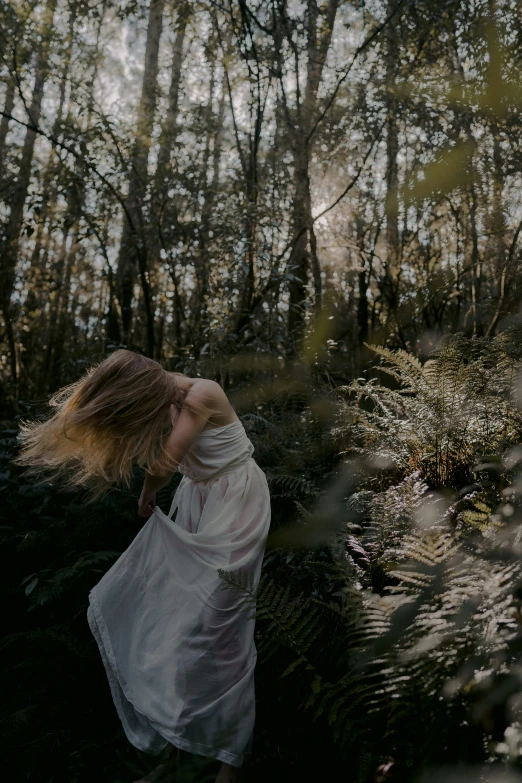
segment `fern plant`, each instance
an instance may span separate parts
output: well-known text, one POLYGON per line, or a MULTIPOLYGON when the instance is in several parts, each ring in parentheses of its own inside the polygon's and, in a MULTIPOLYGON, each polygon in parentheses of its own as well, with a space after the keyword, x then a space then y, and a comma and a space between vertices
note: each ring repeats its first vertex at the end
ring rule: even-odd
POLYGON ((359 379, 350 385, 339 388, 340 405, 334 434, 345 438, 350 450, 358 451, 373 463, 392 466, 401 474, 418 471, 431 487, 461 487, 473 481, 473 468, 485 455, 497 453, 520 440, 522 429, 522 418, 514 400, 521 359, 518 341, 522 341, 521 329, 515 329, 491 340, 469 340, 456 335, 446 338, 434 356, 423 364, 415 357, 402 350, 392 351, 382 347, 370 346, 382 359, 381 371, 392 378, 396 388, 390 388, 371 380, 359 379))
MULTIPOLYGON (((258 620, 260 662, 277 661, 281 676, 299 679, 305 705, 315 722, 326 722, 337 745, 354 765, 353 781, 366 782, 377 759, 390 753, 402 760, 403 780, 409 780, 425 767, 446 761, 484 761, 491 753, 490 738, 505 730, 507 702, 520 683, 517 673, 522 649, 518 587, 522 582, 518 525, 519 484, 516 446, 522 433, 520 415, 512 397, 520 360, 518 344, 513 333, 490 341, 446 340, 435 357, 425 364, 403 352, 381 351, 397 389, 359 380, 341 392, 334 437, 350 439, 341 456, 354 452, 364 457, 357 488, 346 500, 344 523, 319 552, 292 550, 268 555, 280 567, 266 570, 258 592, 249 590, 249 605, 258 620), (299 590, 298 576, 307 567, 326 575, 335 588, 320 594, 299 590)), ((301 515, 313 521, 315 511, 308 506, 301 515)), ((235 589, 247 589, 236 581, 235 589)))
POLYGON ((374 624, 363 619, 361 594, 351 585, 353 573, 350 565, 334 557, 329 561, 315 561, 314 565, 334 570, 338 589, 335 599, 324 600, 303 592, 297 592, 295 580, 289 579, 284 585, 265 572, 255 590, 249 574, 220 570, 224 589, 233 590, 241 596, 243 609, 257 619, 256 644, 259 656, 260 674, 275 661, 278 681, 295 678, 299 682, 300 706, 308 711, 313 721, 326 723, 339 750, 349 756, 357 780, 365 780, 371 766, 370 739, 371 725, 358 717, 370 700, 373 685, 366 680, 364 657, 360 656, 361 650, 371 642, 374 624))

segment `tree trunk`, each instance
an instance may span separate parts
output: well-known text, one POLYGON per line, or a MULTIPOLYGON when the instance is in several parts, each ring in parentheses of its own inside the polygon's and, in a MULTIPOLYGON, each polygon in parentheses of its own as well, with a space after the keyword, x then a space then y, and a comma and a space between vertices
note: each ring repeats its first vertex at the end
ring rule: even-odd
MULTIPOLYGON (((480 254, 477 223, 478 203, 477 190, 475 185, 473 168, 474 164, 474 156, 470 155, 466 177, 466 184, 469 226, 471 237, 471 281, 470 285, 471 301, 469 309, 464 318, 463 326, 466 331, 467 318, 471 314, 472 322, 470 332, 477 336, 483 334, 483 324, 482 311, 480 306, 482 282, 482 266, 480 254)), ((452 42, 455 76, 462 90, 465 105, 468 99, 464 70, 459 56, 457 40, 457 32, 453 28, 452 42)), ((472 149, 475 145, 475 140, 472 129, 472 120, 469 109, 464 108, 461 113, 462 126, 468 143, 472 149)), ((460 132, 459 126, 456 131, 460 132)))
MULTIPOLYGON (((214 123, 214 137, 212 155, 212 178, 210 186, 205 193, 201 216, 201 225, 199 233, 199 245, 200 249, 199 270, 200 286, 203 294, 208 293, 208 277, 210 265, 210 256, 209 247, 210 239, 209 234, 213 209, 219 189, 220 164, 223 140, 226 96, 226 90, 225 77, 223 77, 218 107, 217 118, 214 123)), ((206 300, 202 299, 200 303, 198 322, 200 327, 205 321, 207 307, 206 300)), ((230 39, 227 39, 227 46, 230 46, 230 39)))
POLYGON ((289 296, 288 329, 290 340, 290 353, 295 353, 304 333, 306 289, 308 278, 309 258, 307 249, 308 241, 308 236, 307 232, 309 223, 307 206, 310 196, 310 191, 307 150, 303 138, 300 144, 298 140, 294 152, 294 186, 295 190, 293 214, 294 245, 291 252, 288 266, 288 270, 291 276, 289 282, 289 296))
POLYGON ((154 354, 154 333, 153 314, 147 263, 147 246, 143 203, 146 195, 148 182, 148 164, 157 98, 157 79, 159 46, 162 29, 165 0, 152 0, 149 11, 145 58, 145 63, 134 145, 131 157, 131 168, 129 176, 128 193, 125 204, 126 209, 118 258, 116 277, 116 294, 120 304, 122 321, 120 337, 126 344, 130 344, 132 328, 132 311, 136 278, 138 271, 143 295, 147 336, 147 349, 150 356, 154 354))
POLYGON ((71 280, 72 270, 79 244, 79 226, 76 222, 72 235, 71 244, 67 252, 64 240, 62 274, 55 309, 55 321, 53 325, 53 336, 49 335, 50 345, 48 389, 52 392, 60 386, 61 374, 61 361, 64 353, 67 331, 67 326, 70 321, 69 302, 71 291, 71 280))
POLYGON ((329 0, 321 9, 323 18, 319 31, 318 26, 319 9, 316 0, 308 0, 307 11, 307 74, 304 99, 296 108, 297 128, 289 128, 290 137, 293 141, 294 167, 294 185, 295 191, 293 215, 294 244, 289 259, 289 296, 288 329, 290 340, 290 352, 295 353, 304 333, 306 289, 309 267, 311 262, 314 284, 315 313, 320 311, 322 304, 322 290, 321 273, 318 259, 311 200, 309 164, 310 133, 316 118, 317 108, 317 95, 332 36, 339 0, 329 0))
MULTIPOLYGON (((391 18, 386 30, 386 66, 387 126, 386 151, 387 155, 386 190, 386 230, 385 234, 386 256, 386 262, 384 280, 384 291, 390 314, 399 329, 401 325, 397 321, 397 313, 399 301, 400 253, 398 184, 398 103, 395 87, 399 57, 399 51, 397 21, 391 18)), ((388 0, 387 15, 391 14, 395 5, 395 0, 388 0)))
POLYGON ((172 164, 171 159, 178 131, 179 92, 184 55, 183 50, 188 19, 188 11, 184 8, 180 15, 176 35, 173 46, 173 54, 167 112, 161 130, 157 162, 154 180, 153 201, 153 209, 150 241, 154 260, 159 260, 159 250, 161 246, 161 232, 165 217, 165 204, 168 190, 171 184, 172 164))
MULTIPOLYGON (((34 301, 34 295, 38 295, 40 300, 40 308, 44 311, 48 302, 50 303, 50 317, 52 321, 53 303, 55 294, 52 285, 60 286, 61 253, 57 264, 47 265, 46 261, 49 255, 49 247, 54 234, 54 221, 56 213, 61 211, 57 207, 57 198, 59 186, 59 173, 55 167, 58 159, 54 145, 50 151, 49 158, 43 171, 42 206, 39 219, 29 273, 29 289, 27 301, 24 305, 25 312, 38 309, 30 306, 34 301), (50 280, 51 288, 47 287, 46 280, 50 280)), ((52 129, 52 138, 57 139, 62 135, 61 129, 64 112, 67 86, 73 49, 74 34, 77 16, 78 4, 74 3, 70 8, 68 24, 68 33, 64 48, 64 58, 61 75, 58 105, 52 129)), ((33 358, 30 352, 24 351, 24 364, 31 366, 33 358)), ((47 358, 44 363, 44 385, 47 386, 47 358)), ((72 99, 70 94, 69 101, 67 124, 69 124, 72 99)), ((41 351, 38 340, 31 341, 33 347, 41 351)), ((30 324, 29 329, 40 328, 34 324, 30 324)), ((65 239, 69 230, 65 229, 65 239)))
MULTIPOLYGON (((491 132, 493 144, 492 200, 489 227, 490 238, 488 244, 490 267, 488 271, 494 281, 496 306, 486 334, 489 338, 494 332, 505 308, 506 290, 509 283, 514 281, 508 280, 509 270, 506 241, 506 217, 504 203, 504 171, 499 122, 494 113, 491 122, 491 132)), ((489 81, 493 84, 500 84, 502 79, 502 48, 497 27, 496 0, 489 0, 490 24, 494 35, 489 37, 488 45, 489 53, 489 81)))
MULTIPOLYGON (((161 265, 161 250, 168 242, 165 232, 166 218, 171 216, 175 223, 177 218, 168 214, 172 211, 172 203, 168 203, 167 196, 172 178, 172 156, 178 131, 179 92, 184 55, 184 45, 187 25, 190 11, 188 6, 182 6, 179 12, 177 29, 174 42, 167 112, 161 130, 157 163, 154 180, 148 249, 149 267, 152 276, 156 276, 161 265)), ((164 329, 160 320, 155 342, 155 359, 161 360, 164 329)), ((173 319, 179 324, 180 318, 177 313, 173 319)), ((174 308, 178 307, 175 299, 174 308)))
MULTIPOLYGON (((15 336, 12 324, 11 307, 11 297, 15 282, 18 253, 24 213, 24 208, 29 188, 36 133, 28 127, 24 139, 16 184, 12 192, 11 210, 1 251, 0 288, 0 303, 5 321, 9 347, 11 374, 16 389, 18 382, 18 361, 15 336)), ((28 109, 28 123, 38 127, 41 112, 44 88, 49 69, 49 51, 57 0, 49 0, 45 11, 42 29, 42 43, 37 58, 35 80, 30 105, 28 109)))
MULTIPOLYGON (((0 124, 0 183, 2 183, 3 177, 3 166, 5 158, 5 142, 9 127, 9 119, 6 115, 11 115, 14 106, 15 86, 13 78, 9 75, 7 82, 3 110, 4 114, 1 119, 0 124)), ((2 195, 2 191, 0 191, 0 196, 2 195)))

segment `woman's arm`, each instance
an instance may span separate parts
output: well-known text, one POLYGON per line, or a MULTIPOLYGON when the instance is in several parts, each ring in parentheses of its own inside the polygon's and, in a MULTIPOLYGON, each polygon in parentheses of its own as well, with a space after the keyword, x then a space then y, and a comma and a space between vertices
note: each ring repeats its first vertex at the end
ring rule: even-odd
MULTIPOLYGON (((183 458, 196 438, 203 429, 208 419, 207 415, 193 412, 183 406, 165 446, 165 450, 176 465, 182 462, 183 458)), ((153 511, 156 501, 156 493, 168 484, 174 475, 175 470, 167 472, 147 472, 139 503, 139 516, 148 517, 153 511)), ((189 393, 194 400, 199 395, 201 400, 212 404, 213 399, 209 399, 210 395, 216 396, 215 391, 209 387, 217 382, 202 380, 197 383, 198 388, 191 389, 189 393)))

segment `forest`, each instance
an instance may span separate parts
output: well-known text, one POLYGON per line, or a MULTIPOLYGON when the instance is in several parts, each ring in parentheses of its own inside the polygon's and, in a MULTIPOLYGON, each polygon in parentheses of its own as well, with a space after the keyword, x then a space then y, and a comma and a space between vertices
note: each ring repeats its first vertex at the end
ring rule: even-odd
MULTIPOLYGON (((89 591, 143 527, 135 508, 143 476, 91 503, 79 492, 36 481, 15 464, 20 423, 47 416, 49 397, 120 347, 158 360, 165 369, 220 382, 246 430, 270 486, 272 517, 261 582, 255 591, 242 575, 222 575, 225 588, 238 591, 256 618, 256 725, 252 755, 244 769, 244 782, 342 780, 348 783, 520 783, 522 779, 522 122, 522 2, 515 0, 7 0, 0 5, 0 550, 3 608, 0 726, 3 771, 12 783, 128 783, 151 770, 154 760, 131 745, 124 735, 86 618, 89 591)), ((215 760, 181 752, 165 783, 212 783, 215 760)), ((159 506, 167 507, 180 475, 159 496, 159 506)))

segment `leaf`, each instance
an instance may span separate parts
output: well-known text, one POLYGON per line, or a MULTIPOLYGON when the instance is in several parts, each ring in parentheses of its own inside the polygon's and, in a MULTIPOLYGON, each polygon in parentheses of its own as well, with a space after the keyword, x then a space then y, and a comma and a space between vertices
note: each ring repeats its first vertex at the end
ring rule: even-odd
POLYGON ((304 656, 300 656, 290 664, 279 676, 281 679, 287 676, 292 673, 295 669, 303 663, 306 662, 306 658, 304 656))
POLYGON ((23 585, 35 576, 37 575, 35 574, 34 573, 29 575, 22 580, 20 584, 23 585))
POLYGON ((404 201, 407 206, 419 206, 423 200, 438 195, 445 194, 466 183, 469 169, 475 147, 473 143, 464 142, 455 146, 447 147, 440 152, 435 161, 427 165, 423 170, 424 178, 404 188, 404 201))
POLYGON ((25 590, 25 594, 28 596, 34 590, 37 585, 39 581, 38 577, 33 578, 30 583, 26 586, 25 590))

